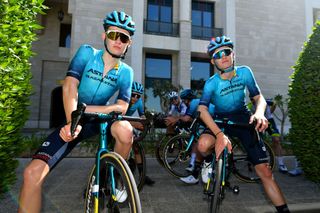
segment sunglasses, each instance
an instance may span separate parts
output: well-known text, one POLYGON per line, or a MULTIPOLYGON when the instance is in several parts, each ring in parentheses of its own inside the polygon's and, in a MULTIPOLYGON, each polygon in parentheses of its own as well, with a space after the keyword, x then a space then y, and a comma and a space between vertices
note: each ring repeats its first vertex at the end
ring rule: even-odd
POLYGON ((132 98, 134 98, 138 99, 142 96, 139 94, 132 94, 132 98))
POLYGON ((108 39, 115 41, 120 37, 120 41, 123 43, 128 43, 130 39, 130 36, 124 33, 117 31, 112 31, 110 30, 106 32, 106 35, 108 39))
POLYGON ((213 54, 212 58, 215 59, 220 59, 224 56, 228 56, 232 53, 232 49, 223 49, 219 51, 214 54, 213 54))
POLYGON ((171 100, 169 101, 178 100, 178 97, 174 97, 169 99, 171 100))

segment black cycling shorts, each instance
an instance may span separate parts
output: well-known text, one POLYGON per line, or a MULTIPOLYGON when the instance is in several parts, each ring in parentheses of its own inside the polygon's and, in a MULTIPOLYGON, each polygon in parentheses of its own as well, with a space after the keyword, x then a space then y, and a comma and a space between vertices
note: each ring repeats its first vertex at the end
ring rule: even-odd
MULTIPOLYGON (((265 147, 263 141, 259 141, 256 134, 257 134, 255 130, 254 129, 250 129, 243 127, 239 127, 225 126, 222 124, 217 123, 220 129, 224 129, 224 134, 231 137, 237 137, 241 142, 245 149, 248 154, 249 161, 254 165, 257 165, 262 163, 266 163, 269 161, 268 160, 265 147)), ((222 120, 220 119, 226 118, 234 122, 243 123, 248 123, 250 118, 250 114, 248 113, 242 113, 240 114, 219 115, 215 115, 214 119, 215 118, 222 120)), ((215 138, 214 134, 209 130, 211 129, 206 128, 204 132, 201 134, 210 134, 214 136, 215 138)))
MULTIPOLYGON (((99 123, 86 123, 82 128, 81 132, 76 139, 70 142, 66 142, 59 136, 60 130, 64 125, 61 126, 51 133, 42 144, 36 152, 32 157, 34 159, 38 159, 42 160, 48 164, 51 170, 66 156, 67 156, 78 143, 83 140, 91 137, 100 133, 100 127, 99 123)), ((107 138, 111 138, 111 128, 112 123, 108 125, 107 134, 107 138)), ((96 141, 98 148, 99 144, 99 141, 96 141)))

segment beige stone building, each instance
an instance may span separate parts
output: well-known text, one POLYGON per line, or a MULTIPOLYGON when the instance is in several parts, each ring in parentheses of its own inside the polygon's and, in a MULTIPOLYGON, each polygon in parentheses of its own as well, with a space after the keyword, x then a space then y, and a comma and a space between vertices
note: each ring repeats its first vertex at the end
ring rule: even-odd
POLYGON ((121 10, 131 15, 136 23, 136 32, 133 38, 134 43, 128 52, 125 62, 132 66, 135 72, 135 80, 145 84, 147 97, 146 106, 149 110, 160 111, 159 98, 153 98, 152 93, 154 80, 169 81, 176 85, 180 85, 186 88, 201 89, 204 80, 214 73, 214 68, 210 66, 206 51, 208 41, 211 37, 224 34, 228 35, 234 41, 236 50, 237 64, 249 65, 252 69, 265 97, 270 98, 278 94, 286 95, 290 81, 289 77, 292 72, 292 68, 306 39, 311 32, 313 24, 320 16, 320 0, 171 0, 46 0, 46 4, 50 7, 46 15, 39 16, 39 21, 45 28, 38 32, 39 38, 33 45, 33 50, 38 54, 31 59, 32 67, 34 93, 31 98, 30 116, 25 128, 49 128, 55 116, 52 112, 58 101, 51 100, 52 92, 63 80, 70 60, 80 45, 86 43, 100 49, 104 49, 101 36, 103 32, 102 21, 106 14, 114 10, 121 10))

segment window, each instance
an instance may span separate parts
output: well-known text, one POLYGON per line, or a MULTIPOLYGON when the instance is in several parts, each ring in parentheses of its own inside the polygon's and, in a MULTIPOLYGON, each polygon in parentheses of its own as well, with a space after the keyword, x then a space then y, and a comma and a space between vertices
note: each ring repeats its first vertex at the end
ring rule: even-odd
POLYGON ((145 22, 145 32, 150 33, 158 34, 171 35, 176 36, 178 32, 178 25, 172 23, 172 9, 173 1, 171 0, 148 0, 147 19, 145 22))
POLYGON ((314 23, 314 26, 318 19, 319 21, 320 19, 320 9, 316 8, 314 8, 313 11, 313 25, 314 23))
POLYGON ((154 85, 156 85, 156 82, 162 82, 162 83, 166 81, 170 83, 171 83, 172 63, 172 59, 171 55, 150 54, 146 54, 145 67, 145 94, 147 98, 146 97, 145 106, 146 110, 152 110, 158 112, 162 112, 160 101, 160 96, 154 97, 153 93, 154 89, 154 85))
POLYGON ((215 7, 214 3, 201 2, 197 1, 192 1, 192 38, 203 39, 208 40, 212 37, 215 36, 222 35, 222 29, 214 28, 214 11, 215 7))
POLYGON ((214 74, 214 70, 213 67, 208 59, 194 58, 192 58, 191 61, 191 89, 199 91, 202 91, 204 86, 205 81, 209 78, 214 74))
POLYGON ((59 47, 63 47, 70 48, 71 36, 71 24, 65 24, 61 23, 60 26, 60 34, 59 43, 59 47))

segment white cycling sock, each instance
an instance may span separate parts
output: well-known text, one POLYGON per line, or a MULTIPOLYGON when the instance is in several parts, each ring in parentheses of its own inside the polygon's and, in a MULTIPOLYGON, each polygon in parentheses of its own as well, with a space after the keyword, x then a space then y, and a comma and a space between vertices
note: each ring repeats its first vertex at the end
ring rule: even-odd
POLYGON ((280 165, 284 165, 283 158, 283 156, 279 156, 277 157, 276 158, 279 166, 280 165))
POLYGON ((196 158, 196 153, 193 153, 191 154, 190 165, 194 166, 196 158))

